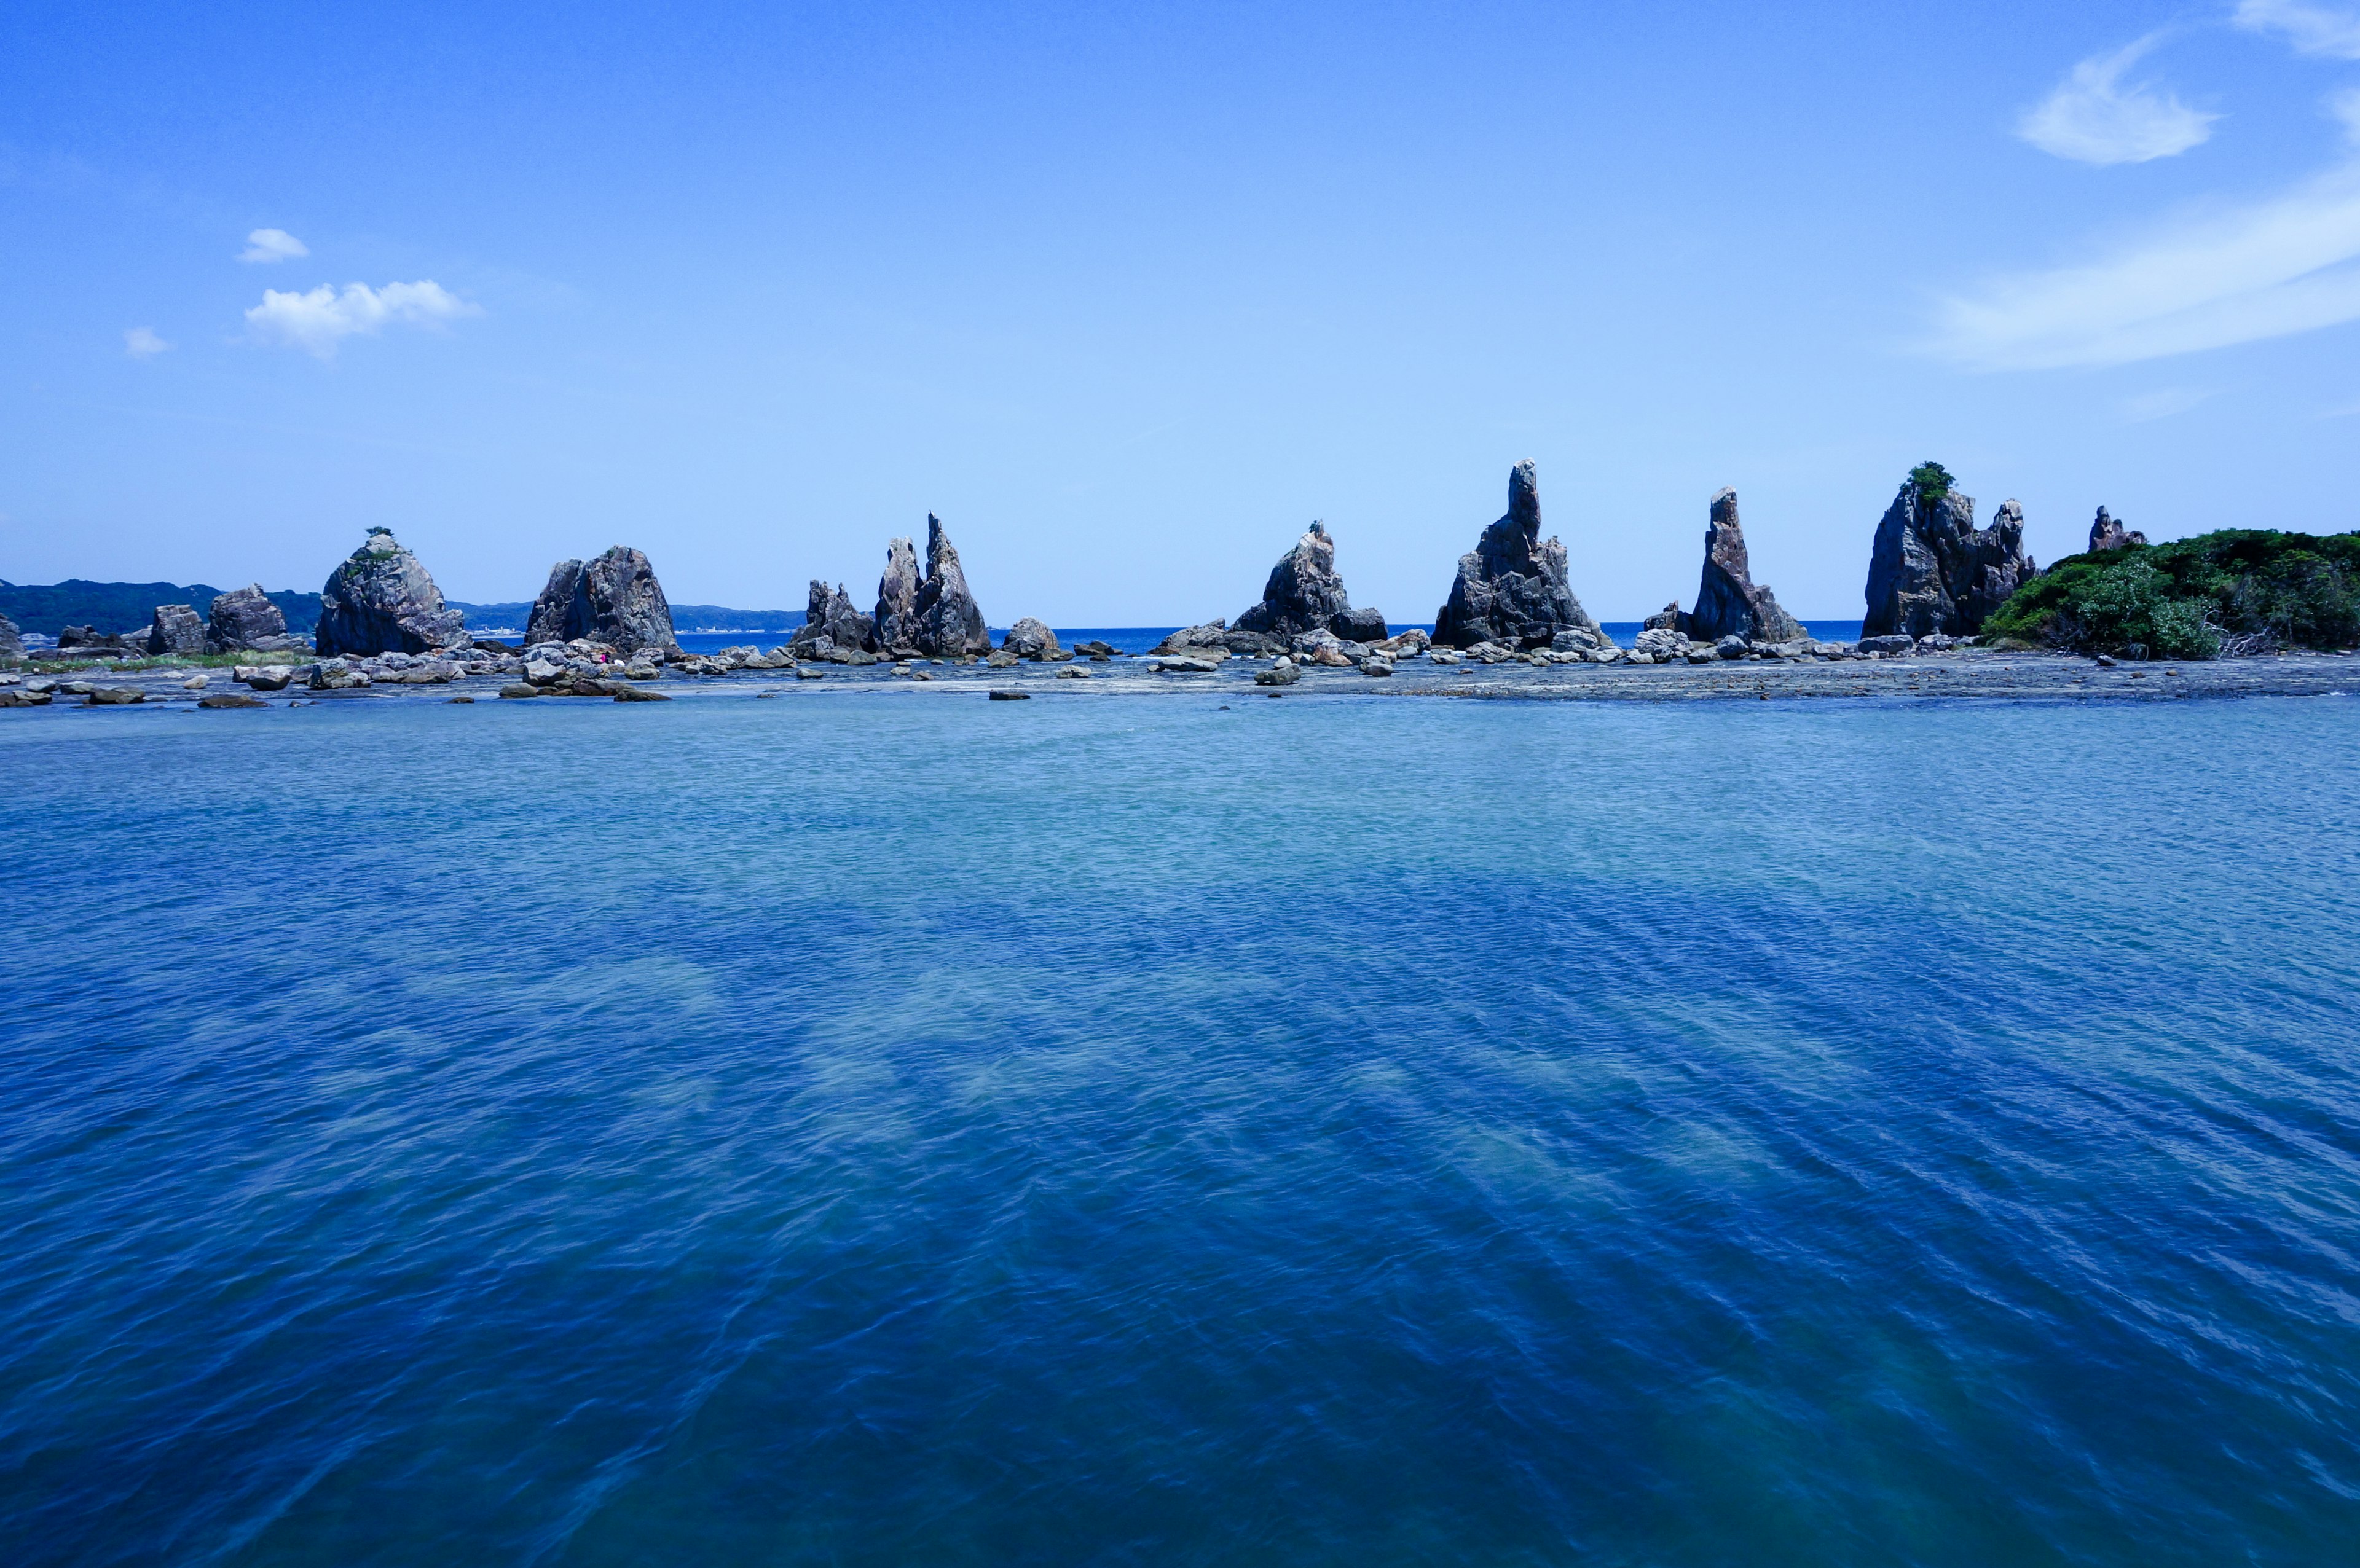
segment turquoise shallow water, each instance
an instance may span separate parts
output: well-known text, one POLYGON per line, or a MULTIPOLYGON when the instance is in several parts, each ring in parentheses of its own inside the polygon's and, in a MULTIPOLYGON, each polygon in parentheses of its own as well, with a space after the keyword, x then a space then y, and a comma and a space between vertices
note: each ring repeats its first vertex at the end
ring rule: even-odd
POLYGON ((909 690, 616 705, 355 701, 249 713, 37 711, 1 726, 17 943, 0 1042, 0 1559, 14 1563, 2314 1563, 2351 1561, 2360 1531, 2359 724, 2344 700, 2074 707, 1802 703, 1647 707, 1397 700, 1051 697, 1022 704, 909 690))

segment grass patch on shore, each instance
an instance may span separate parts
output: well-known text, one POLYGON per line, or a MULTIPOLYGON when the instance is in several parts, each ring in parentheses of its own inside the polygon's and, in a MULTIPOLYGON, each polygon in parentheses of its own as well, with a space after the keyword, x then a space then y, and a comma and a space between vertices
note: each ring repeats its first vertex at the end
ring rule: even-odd
POLYGON ((2360 641, 2360 533, 2322 536, 2259 529, 2231 529, 2153 546, 2137 545, 2068 557, 2023 586, 1984 623, 1982 640, 1986 647, 2004 639, 2141 659, 2202 659, 2280 648, 2347 648, 2360 641))
POLYGON ((123 654, 120 650, 100 650, 85 656, 79 650, 70 650, 61 655, 48 649, 27 654, 21 665, 40 673, 57 673, 71 670, 104 666, 114 671, 131 673, 169 671, 175 670, 216 670, 240 667, 291 666, 309 661, 317 656, 291 651, 246 651, 219 654, 149 656, 123 654))

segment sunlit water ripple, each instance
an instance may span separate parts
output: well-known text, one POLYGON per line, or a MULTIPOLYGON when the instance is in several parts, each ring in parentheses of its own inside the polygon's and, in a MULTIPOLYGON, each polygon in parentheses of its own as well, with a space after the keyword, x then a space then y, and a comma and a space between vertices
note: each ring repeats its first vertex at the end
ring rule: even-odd
POLYGON ((0 1038, 0 1558, 14 1563, 2313 1563, 2350 1561, 2360 1531, 2359 727, 2350 702, 1612 708, 1363 699, 1036 701, 843 695, 646 704, 347 702, 255 713, 38 713, 0 726, 18 939, 0 1038))

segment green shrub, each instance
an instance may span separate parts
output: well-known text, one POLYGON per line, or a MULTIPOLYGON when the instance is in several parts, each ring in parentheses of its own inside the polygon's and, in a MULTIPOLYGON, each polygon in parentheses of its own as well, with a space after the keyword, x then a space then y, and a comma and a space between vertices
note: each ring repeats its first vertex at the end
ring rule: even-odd
POLYGON ((1921 503, 1930 504, 1949 495, 1955 482, 1953 476, 1939 463, 1930 460, 1917 466, 1910 472, 1909 478, 1921 503))
POLYGON ((2019 589, 1981 628, 1983 644, 2013 638, 2085 651, 2191 659, 2216 658, 2225 645, 2246 648, 2272 646, 2344 648, 2360 640, 2360 533, 2322 537, 2267 530, 2223 530, 2187 539, 2066 558, 2019 589))

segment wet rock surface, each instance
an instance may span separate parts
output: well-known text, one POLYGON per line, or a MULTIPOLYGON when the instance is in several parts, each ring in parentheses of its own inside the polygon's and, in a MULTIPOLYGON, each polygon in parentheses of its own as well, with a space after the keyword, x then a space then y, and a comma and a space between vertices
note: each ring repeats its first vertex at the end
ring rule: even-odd
POLYGON ((1485 529, 1475 550, 1461 557, 1448 597, 1437 615, 1435 641, 1463 649, 1488 643, 1512 648, 1546 646, 1561 631, 1578 628, 1597 633, 1599 625, 1583 608, 1569 584, 1567 552, 1560 539, 1542 539, 1535 464, 1525 459, 1511 470, 1507 512, 1485 529))
POLYGON ((322 589, 321 616, 314 634, 314 649, 323 655, 376 655, 394 651, 414 654, 465 646, 468 640, 462 614, 446 606, 439 590, 415 554, 399 545, 389 529, 372 529, 364 544, 334 570, 322 589))

